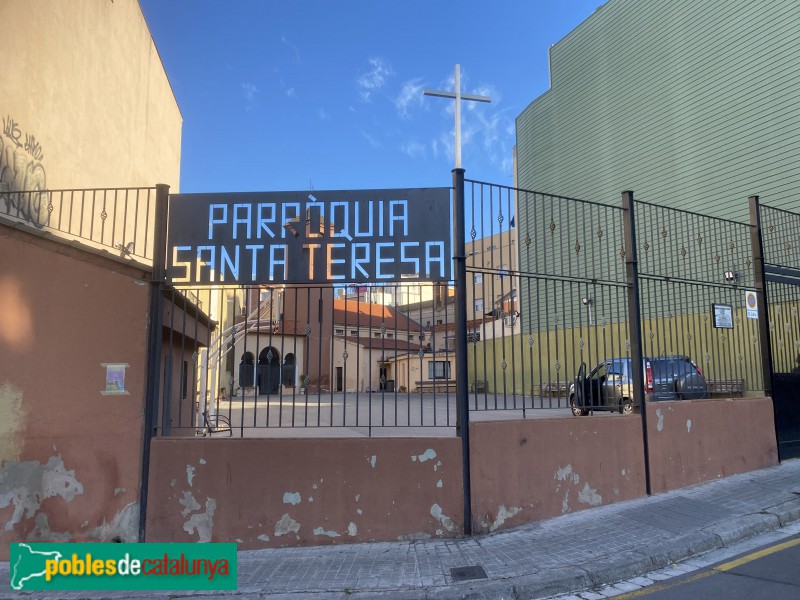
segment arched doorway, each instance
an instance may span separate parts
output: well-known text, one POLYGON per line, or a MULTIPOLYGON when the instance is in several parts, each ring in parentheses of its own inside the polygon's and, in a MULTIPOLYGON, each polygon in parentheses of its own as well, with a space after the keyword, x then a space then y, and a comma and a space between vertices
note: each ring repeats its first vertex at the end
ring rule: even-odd
POLYGON ((289 352, 284 359, 282 374, 282 382, 284 386, 291 387, 295 385, 295 372, 296 368, 295 359, 295 355, 289 352))
POLYGON ((267 347, 260 352, 258 362, 258 380, 259 394, 270 394, 278 391, 280 384, 280 377, 281 367, 279 351, 272 347, 267 347))

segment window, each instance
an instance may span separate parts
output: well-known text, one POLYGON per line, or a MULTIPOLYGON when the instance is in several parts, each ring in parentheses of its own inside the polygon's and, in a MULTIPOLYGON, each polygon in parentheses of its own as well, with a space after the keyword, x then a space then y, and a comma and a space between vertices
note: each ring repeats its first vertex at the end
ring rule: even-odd
POLYGON ((395 334, 387 332, 387 338, 393 338, 395 334))
POLYGON ((441 325, 443 323, 441 319, 437 319, 437 325, 441 325))
POLYGON ((483 314, 484 310, 484 300, 482 299, 476 299, 474 302, 474 312, 477 314, 483 314))
POLYGON ((602 363, 596 367, 590 374, 590 378, 595 380, 604 379, 608 372, 609 367, 609 363, 602 363))
POLYGON ((497 275, 498 278, 503 279, 503 278, 508 276, 508 265, 503 264, 500 269, 498 274, 497 275))
POLYGON ((428 363, 428 379, 450 379, 450 361, 432 361, 428 363))
POLYGON ((622 361, 616 360, 609 363, 606 377, 606 381, 613 381, 617 382, 621 381, 623 374, 623 370, 622 361))
POLYGON ((382 337, 381 336, 381 332, 373 332, 373 337, 378 338, 382 337))
POLYGON ((344 335, 344 329, 335 329, 335 335, 339 335, 340 336, 344 335))
POLYGON ((474 284, 477 285, 482 284, 483 280, 483 274, 481 273, 475 273, 473 274, 474 284))
POLYGON ((350 330, 350 335, 352 336, 356 336, 358 335, 358 331, 356 330, 350 330))

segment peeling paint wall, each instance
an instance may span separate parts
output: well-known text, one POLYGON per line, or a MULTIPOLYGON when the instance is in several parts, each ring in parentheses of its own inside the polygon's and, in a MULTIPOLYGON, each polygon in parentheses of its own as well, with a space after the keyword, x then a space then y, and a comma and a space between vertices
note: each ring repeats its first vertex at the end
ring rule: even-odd
MULTIPOLYGON (((459 536, 463 530, 460 439, 206 439, 161 439, 153 440, 148 541, 238 541, 242 548, 338 543, 375 540, 412 540, 459 536)), ((640 417, 612 416, 471 423, 473 530, 488 533, 530 522, 646 495, 640 417)), ((649 416, 651 471, 655 493, 777 463, 770 401, 766 399, 740 399, 733 401, 702 401, 653 404, 649 416)))
MULTIPOLYGON (((475 531, 491 532, 507 527, 645 495, 644 465, 640 417, 592 417, 471 423, 473 524, 475 531)), ((733 400, 708 400, 653 403, 647 407, 652 491, 658 493, 778 464, 771 400, 767 398, 741 398, 733 400)))
POLYGON ((458 438, 423 439, 178 439, 157 438, 152 445, 147 534, 149 541, 238 541, 240 548, 344 543, 356 541, 443 538, 458 536, 463 530, 461 443, 458 438))
POLYGON ((78 495, 84 494, 83 484, 76 480, 74 470, 66 471, 61 455, 52 457, 44 465, 37 461, 5 461, 0 469, 0 508, 13 507, 12 517, 5 523, 4 531, 13 531, 14 527, 25 518, 36 517, 43 501, 53 497, 59 496, 69 503, 78 495))
POLYGON ((651 483, 653 492, 657 493, 723 477, 776 465, 778 460, 771 398, 738 398, 733 400, 706 400, 671 402, 658 402, 648 413, 649 444, 651 461, 651 483))
POLYGON ((138 531, 140 471, 148 299, 146 271, 0 225, 0 287, 14 287, 17 307, 24 306, 31 322, 23 337, 0 334, 0 510, 0 560, 8 558, 8 543, 23 541, 136 541, 138 531), (102 396, 106 374, 100 363, 128 363, 125 382, 128 395, 102 396))
POLYGON ((475 422, 471 424, 473 523, 474 531, 490 532, 575 511, 638 497, 645 495, 644 467, 640 421, 635 417, 593 418, 538 419, 521 421, 475 422))

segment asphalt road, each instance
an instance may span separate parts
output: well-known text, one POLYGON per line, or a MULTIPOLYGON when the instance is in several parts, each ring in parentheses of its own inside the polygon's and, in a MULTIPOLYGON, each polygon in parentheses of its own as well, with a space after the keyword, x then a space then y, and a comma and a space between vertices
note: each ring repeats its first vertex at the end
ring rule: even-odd
POLYGON ((739 556, 690 574, 675 578, 632 592, 615 596, 614 600, 642 599, 651 600, 686 600, 691 599, 714 600, 797 600, 800 596, 800 536, 793 536, 784 540, 756 550, 752 550, 739 556))

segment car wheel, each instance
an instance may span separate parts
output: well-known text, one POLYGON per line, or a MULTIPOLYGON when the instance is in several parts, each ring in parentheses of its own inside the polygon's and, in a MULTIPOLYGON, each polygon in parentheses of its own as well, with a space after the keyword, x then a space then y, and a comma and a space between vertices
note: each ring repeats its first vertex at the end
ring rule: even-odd
POLYGON ((706 398, 708 394, 707 384, 705 378, 701 375, 697 373, 691 373, 676 381, 676 389, 680 399, 689 400, 693 400, 706 398))
POLYGON ((620 403, 619 410, 620 414, 626 415, 630 415, 634 414, 635 410, 634 409, 634 405, 631 399, 627 398, 623 398, 620 403))
POLYGON ((576 405, 575 396, 571 395, 569 400, 571 411, 574 416, 584 416, 588 415, 588 410, 585 409, 576 405))

